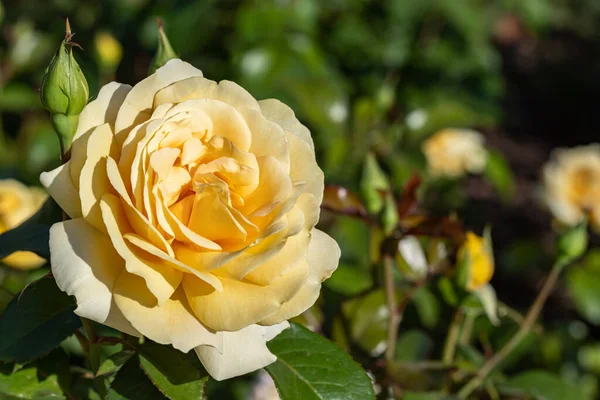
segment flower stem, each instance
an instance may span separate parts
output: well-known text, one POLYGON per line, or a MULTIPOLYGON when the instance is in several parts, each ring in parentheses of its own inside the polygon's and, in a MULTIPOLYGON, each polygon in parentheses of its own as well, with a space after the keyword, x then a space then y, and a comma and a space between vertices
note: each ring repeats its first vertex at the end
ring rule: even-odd
POLYGON ((564 263, 557 262, 553 267, 543 286, 524 319, 522 325, 514 336, 506 343, 502 349, 486 362, 478 372, 458 393, 458 399, 467 399, 470 394, 482 385, 485 380, 495 369, 500 364, 504 361, 521 342, 526 335, 531 331, 535 324, 545 303, 553 289, 563 268, 564 263))
POLYGON ((460 336, 461 327, 463 323, 464 319, 464 312, 460 307, 456 312, 451 323, 444 347, 442 359, 444 363, 449 364, 453 362, 456 350, 457 343, 460 336))
POLYGON ((401 316, 397 308, 396 303, 394 277, 393 273, 394 271, 394 264, 392 258, 389 256, 385 256, 384 259, 385 283, 385 289, 387 305, 389 316, 388 326, 387 345, 385 355, 385 360, 393 360, 395 353, 397 333, 399 325, 401 320, 401 316))
POLYGON ((100 346, 97 342, 97 337, 92 321, 86 318, 81 318, 82 324, 87 336, 89 345, 88 350, 88 357, 90 364, 91 369, 96 373, 98 369, 100 364, 100 346))

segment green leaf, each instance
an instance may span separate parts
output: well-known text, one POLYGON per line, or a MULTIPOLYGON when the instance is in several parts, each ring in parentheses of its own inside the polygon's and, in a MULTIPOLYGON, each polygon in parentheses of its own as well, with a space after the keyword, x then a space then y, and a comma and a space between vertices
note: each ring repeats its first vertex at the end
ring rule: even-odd
POLYGON ((0 360, 23 362, 40 356, 47 353, 54 348, 81 326, 81 321, 73 312, 76 306, 72 298, 57 288, 55 281, 51 278, 43 278, 28 287, 10 302, 0 320, 0 360))
POLYGON ((109 389, 106 400, 133 400, 142 399, 163 400, 167 399, 153 384, 152 382, 140 368, 138 357, 132 357, 122 367, 117 374, 109 389))
MULTIPOLYGON (((58 349, 46 356, 15 371, 14 368, 3 368, 0 372, 0 399, 64 399, 63 391, 68 391, 71 384, 71 376, 69 370, 69 361, 67 356, 64 351, 58 349)), ((0 364, 5 367, 10 367, 10 364, 0 364)))
POLYGON ((389 317, 385 294, 383 290, 376 290, 358 298, 351 299, 343 304, 342 309, 350 324, 350 331, 351 337, 361 348, 370 353, 376 355, 382 353, 385 349, 389 317))
POLYGON ((337 346, 321 336, 308 330, 300 325, 292 324, 290 328, 283 332, 267 344, 270 351, 278 357, 277 361, 266 368, 273 379, 277 387, 282 400, 340 399, 351 400, 363 400, 374 399, 374 392, 370 379, 359 364, 337 346))
POLYGON ((575 267, 569 268, 567 276, 567 286, 569 294, 573 301, 578 312, 588 321, 596 325, 600 325, 600 296, 598 296, 600 289, 600 271, 595 270, 587 267, 581 268, 575 267))
POLYGON ((124 350, 119 352, 118 352, 111 355, 102 361, 97 372, 97 376, 105 375, 109 375, 118 372, 123 365, 134 355, 134 352, 130 350, 124 350))
POLYGON ((513 174, 509 165, 502 153, 495 151, 489 151, 487 164, 485 172, 484 172, 486 180, 493 186, 504 199, 508 199, 514 194, 515 186, 513 174))
POLYGON ((171 346, 160 345, 152 342, 146 341, 144 345, 140 347, 140 365, 142 369, 158 389, 168 398, 172 400, 194 400, 202 397, 205 383, 208 379, 208 374, 204 371, 196 367, 187 357, 187 355, 175 349, 171 346))
POLYGON ((438 298, 434 295, 432 291, 425 287, 421 287, 413 294, 413 303, 417 310, 420 319, 423 326, 430 329, 434 328, 438 324, 440 316, 440 306, 438 298))
POLYGON ((528 394, 544 400, 585 400, 589 398, 579 385, 567 381, 560 377, 544 371, 538 371, 535 370, 526 372, 520 374, 499 385, 499 389, 503 393, 514 395, 524 394, 528 394))
POLYGON ((331 277, 324 282, 325 286, 336 292, 346 296, 354 296, 370 288, 373 284, 371 275, 369 272, 357 265, 341 262, 340 264, 331 277))
POLYGON ((434 347, 434 342, 426 333, 420 330, 410 330, 400 335, 397 341, 395 355, 395 361, 417 361, 426 359, 427 355, 430 354, 434 347))
POLYGON ((52 199, 48 199, 43 205, 39 211, 20 225, 12 229, 0 234, 0 260, 16 251, 31 251, 48 260, 50 259, 49 244, 49 230, 52 224, 60 220, 61 216, 60 210, 56 204, 52 199))

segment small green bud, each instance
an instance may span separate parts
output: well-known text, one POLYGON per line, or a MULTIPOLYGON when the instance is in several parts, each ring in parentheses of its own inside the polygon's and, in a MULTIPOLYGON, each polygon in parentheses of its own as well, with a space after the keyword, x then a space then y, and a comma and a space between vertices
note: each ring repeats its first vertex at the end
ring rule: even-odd
POLYGON ((586 251, 588 244, 587 221, 583 219, 583 221, 566 231, 558 238, 557 247, 557 258, 558 262, 568 263, 582 256, 586 251))
POLYGON ((67 19, 67 31, 66 36, 60 45, 50 64, 46 70, 41 86, 41 101, 45 108, 53 114, 78 115, 83 109, 87 103, 89 96, 89 88, 85 77, 74 57, 72 49, 75 44, 71 42, 72 35, 69 24, 67 19))
POLYGON ((164 31, 163 26, 161 18, 157 19, 158 31, 158 46, 157 51, 150 65, 149 74, 152 74, 158 69, 167 63, 169 60, 174 59, 179 57, 171 45, 164 31))
POLYGON ((63 157, 68 151, 71 144, 72 138, 76 131, 79 115, 88 102, 89 94, 89 88, 85 77, 73 55, 72 47, 79 46, 71 41, 72 37, 68 18, 66 24, 66 34, 57 51, 46 70, 41 86, 41 101, 44 107, 51 113, 53 126, 59 136, 63 157))
POLYGON ((379 165, 376 158, 372 153, 368 153, 365 160, 362 177, 360 183, 360 191, 365 203, 367 209, 369 213, 374 214, 379 213, 384 206, 384 200, 381 193, 389 191, 390 187, 386 176, 379 165))

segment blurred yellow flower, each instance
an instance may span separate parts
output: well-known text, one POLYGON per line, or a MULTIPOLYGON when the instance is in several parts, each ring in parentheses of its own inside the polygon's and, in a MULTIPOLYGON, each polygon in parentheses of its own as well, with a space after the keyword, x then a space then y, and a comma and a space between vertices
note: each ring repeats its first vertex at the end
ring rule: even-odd
POLYGON ((600 144, 592 144, 585 146, 581 146, 569 149, 558 149, 553 152, 551 159, 545 166, 543 171, 544 189, 544 200, 558 221, 567 225, 573 225, 579 222, 587 215, 591 224, 596 230, 600 230, 600 144))
POLYGON ((492 252, 486 242, 485 238, 478 236, 471 232, 467 232, 465 241, 459 250, 458 255, 459 263, 466 262, 469 274, 467 284, 468 291, 475 291, 486 285, 492 278, 494 271, 494 261, 492 252))
MULTIPOLYGON (((45 200, 47 196, 43 190, 38 188, 30 188, 15 180, 11 179, 0 180, 0 234, 19 225, 37 212, 45 200)), ((24 251, 18 251, 1 260, 1 262, 11 267, 18 269, 31 269, 39 267, 45 263, 45 260, 32 252, 24 251)))
POLYGON ((111 68, 116 68, 122 59, 122 46, 110 32, 99 32, 95 37, 95 46, 96 52, 101 63, 104 67, 111 68))
POLYGON ((459 177, 467 173, 481 173, 486 166, 488 155, 484 145, 484 138, 480 133, 472 130, 450 128, 439 131, 426 140, 423 144, 422 148, 427 160, 429 170, 432 175, 439 176, 459 177))

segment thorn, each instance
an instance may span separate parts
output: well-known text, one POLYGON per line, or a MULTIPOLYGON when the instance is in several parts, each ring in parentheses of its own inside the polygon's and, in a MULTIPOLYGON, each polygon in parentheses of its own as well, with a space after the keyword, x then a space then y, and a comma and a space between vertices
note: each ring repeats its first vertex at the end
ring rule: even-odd
POLYGON ((160 30, 158 31, 162 31, 163 29, 163 25, 164 27, 162 19, 159 17, 157 17, 156 21, 158 29, 160 30))

